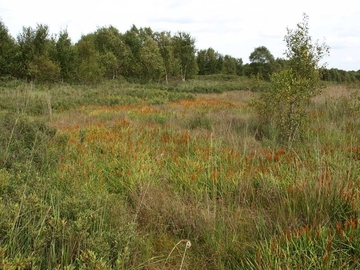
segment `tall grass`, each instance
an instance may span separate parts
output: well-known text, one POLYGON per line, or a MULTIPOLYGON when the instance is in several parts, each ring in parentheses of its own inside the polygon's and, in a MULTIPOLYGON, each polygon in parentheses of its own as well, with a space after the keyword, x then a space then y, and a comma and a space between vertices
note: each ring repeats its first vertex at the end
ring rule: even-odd
MULTIPOLYGON (((255 136, 257 124, 249 102, 257 94, 241 91, 186 96, 173 100, 162 91, 136 96, 137 102, 109 104, 109 100, 124 98, 121 93, 145 93, 141 86, 137 89, 110 90, 110 99, 99 93, 97 99, 107 100, 97 104, 91 90, 77 93, 72 87, 66 86, 76 105, 55 109, 56 94, 50 90, 52 113, 50 118, 47 103, 42 104, 44 119, 35 112, 31 116, 29 108, 18 111, 3 106, 2 123, 1 149, 7 158, 0 163, 0 269, 243 269, 291 269, 296 268, 357 269, 360 250, 358 231, 360 158, 359 143, 359 108, 355 94, 332 98, 327 96, 334 88, 325 89, 322 97, 317 97, 309 107, 312 115, 317 121, 310 125, 303 141, 290 150, 279 148, 273 141, 256 141, 255 136)), ((28 89, 17 97, 7 88, 1 92, 21 108, 32 101, 28 89)))

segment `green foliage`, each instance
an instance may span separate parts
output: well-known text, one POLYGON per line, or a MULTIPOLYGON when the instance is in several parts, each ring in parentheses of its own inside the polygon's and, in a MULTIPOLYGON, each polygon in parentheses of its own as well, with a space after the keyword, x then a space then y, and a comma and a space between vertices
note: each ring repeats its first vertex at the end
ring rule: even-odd
POLYGON ((307 107, 309 100, 308 92, 309 86, 308 81, 297 77, 293 72, 292 69, 287 69, 275 74, 271 78, 271 86, 266 91, 262 92, 260 101, 255 105, 259 116, 261 132, 265 130, 270 130, 273 125, 276 129, 274 134, 262 134, 265 135, 274 135, 278 142, 290 145, 304 133, 305 123, 311 119, 307 119, 307 107))
MULTIPOLYGON (((124 78, 130 82, 143 83, 151 80, 159 82, 164 81, 168 84, 172 81, 192 79, 197 75, 228 74, 245 75, 249 77, 259 76, 261 80, 269 80, 270 74, 288 68, 289 60, 275 59, 265 46, 256 47, 249 57, 251 63, 243 65, 242 59, 237 59, 229 55, 222 55, 211 48, 204 50, 196 50, 195 41, 189 34, 179 32, 173 36, 169 31, 153 32, 151 28, 139 28, 134 25, 123 34, 113 26, 99 28, 94 32, 83 36, 77 45, 72 43, 67 30, 62 30, 56 35, 50 37, 48 25, 38 24, 35 28, 25 27, 15 40, 9 34, 5 25, 1 21, 0 30, 0 39, 2 51, 0 59, 0 76, 12 77, 47 84, 57 81, 72 83, 98 84, 104 79, 124 78), (148 46, 148 39, 155 41, 157 46, 148 46), (88 47, 85 51, 83 42, 89 42, 88 47), (159 52, 162 58, 161 69, 159 63, 159 52), (156 56, 151 64, 148 60, 156 56), (154 75, 157 79, 149 78, 154 75), (148 75, 149 72, 157 74, 148 75)), ((357 85, 360 79, 359 72, 334 69, 321 69, 320 75, 322 80, 357 85)))
POLYGON ((249 58, 250 62, 255 63, 259 63, 264 64, 273 62, 275 60, 273 56, 268 49, 264 46, 260 46, 260 47, 255 48, 253 52, 250 54, 249 58))
POLYGON ((60 68, 60 75, 62 80, 68 82, 73 82, 75 78, 76 64, 76 53, 75 48, 72 44, 68 33, 66 30, 62 31, 61 31, 55 45, 56 49, 56 53, 55 60, 58 64, 60 68))
POLYGON ((8 30, 2 21, 0 19, 0 46, 1 50, 0 61, 0 76, 15 76, 16 66, 16 57, 18 53, 17 51, 17 47, 15 45, 15 40, 9 35, 8 30))
POLYGON ((216 52, 211 47, 206 50, 202 50, 198 51, 196 58, 197 63, 199 71, 198 74, 200 75, 223 74, 234 75, 236 74, 240 76, 243 75, 243 63, 242 59, 236 59, 228 55, 223 56, 217 52, 216 52))
POLYGON ((253 261, 246 264, 246 269, 341 269, 356 269, 360 267, 358 258, 359 241, 360 243, 359 235, 360 231, 357 220, 351 218, 343 223, 341 222, 337 223, 336 228, 330 228, 326 227, 320 228, 309 228, 309 226, 299 228, 297 232, 286 231, 282 232, 280 236, 275 236, 267 241, 261 242, 257 251, 257 255, 253 257, 253 261))
POLYGON ((155 40, 157 44, 162 58, 163 68, 165 74, 165 78, 166 84, 168 84, 170 75, 174 75, 175 69, 176 68, 175 64, 176 62, 174 58, 174 51, 172 45, 172 40, 171 33, 169 32, 163 32, 165 31, 158 33, 154 33, 154 40, 155 40))
POLYGON ((332 82, 336 82, 336 83, 353 85, 357 83, 359 83, 360 75, 359 77, 359 72, 350 71, 346 71, 334 68, 328 69, 324 68, 320 70, 320 75, 322 80, 332 82))
POLYGON ((121 75, 126 76, 131 64, 130 62, 131 56, 131 52, 130 48, 126 45, 123 37, 116 28, 111 26, 107 28, 102 28, 98 29, 95 33, 94 38, 95 49, 99 52, 101 65, 105 72, 104 76, 109 79, 113 79, 117 78, 121 75))
POLYGON ((186 127, 189 129, 202 129, 211 130, 212 127, 211 122, 208 118, 205 113, 198 113, 193 115, 188 119, 188 121, 186 127))
POLYGON ((243 62, 242 58, 238 58, 237 60, 236 58, 236 73, 238 76, 242 76, 244 75, 243 68, 243 62))
POLYGON ((269 83, 264 81, 257 78, 248 78, 244 76, 231 75, 225 74, 214 74, 212 75, 205 75, 199 76, 194 80, 189 80, 185 83, 178 84, 173 90, 169 88, 169 90, 173 91, 175 90, 184 92, 195 93, 222 93, 226 91, 231 91, 235 90, 244 89, 252 91, 261 91, 268 87, 269 83))
POLYGON ((286 54, 289 59, 287 68, 271 76, 271 87, 262 93, 259 100, 255 105, 260 123, 259 136, 268 135, 272 127, 275 127, 275 137, 278 142, 291 146, 293 142, 302 138, 308 121, 307 115, 307 106, 311 98, 315 96, 318 92, 319 86, 319 62, 329 49, 324 43, 321 47, 318 43, 312 44, 309 34, 308 23, 308 17, 304 15, 303 22, 298 24, 296 30, 288 30, 288 34, 285 37, 287 48, 286 54))
POLYGON ((223 64, 222 73, 226 74, 230 74, 235 75, 237 74, 237 60, 229 55, 225 55, 223 64))
POLYGON ((116 57, 112 52, 109 51, 105 53, 100 55, 99 59, 100 65, 102 70, 104 70, 104 76, 108 79, 115 79, 117 74, 118 68, 118 61, 116 57))
POLYGON ((285 40, 287 48, 285 54, 289 60, 289 68, 292 68, 299 78, 307 78, 310 83, 310 87, 309 92, 312 95, 316 94, 315 92, 317 85, 319 81, 319 77, 318 70, 323 67, 319 64, 323 57, 329 55, 329 46, 324 43, 319 45, 318 41, 313 43, 310 35, 309 34, 308 17, 305 13, 303 16, 303 20, 301 23, 297 24, 297 28, 293 30, 287 28, 287 35, 285 36, 285 40))
POLYGON ((124 37, 125 44, 129 47, 130 51, 129 56, 128 54, 129 60, 128 65, 126 69, 128 71, 127 72, 126 76, 132 78, 139 78, 139 74, 141 69, 140 62, 140 52, 142 44, 142 41, 140 37, 140 32, 138 28, 134 25, 133 25, 130 30, 126 31, 123 37, 124 37))
POLYGON ((220 73, 221 70, 218 69, 217 60, 218 62, 219 53, 215 52, 216 51, 212 48, 208 48, 207 50, 202 50, 198 51, 196 59, 197 59, 197 63, 199 70, 199 75, 208 75, 218 73, 220 73))
POLYGON ((147 82, 152 81, 159 81, 160 78, 163 73, 163 67, 164 69, 163 60, 159 48, 156 42, 151 38, 147 38, 149 39, 146 39, 141 49, 140 54, 140 59, 142 66, 142 72, 141 76, 143 81, 147 82))
POLYGON ((5 168, 9 170, 22 171, 28 172, 29 168, 36 167, 40 169, 47 165, 47 144, 51 138, 55 135, 56 131, 55 129, 48 126, 45 123, 37 121, 32 121, 22 115, 15 115, 7 112, 0 120, 0 125, 2 132, 0 139, 0 149, 3 154, 0 158, 0 168, 5 168))
POLYGON ((29 64, 29 74, 34 81, 40 83, 53 83, 60 80, 60 68, 45 54, 44 54, 40 56, 35 56, 31 62, 29 64))
POLYGON ((272 73, 274 72, 275 68, 275 60, 273 56, 269 50, 264 46, 262 46, 254 49, 254 51, 250 54, 249 59, 251 63, 250 64, 247 76, 260 76, 260 78, 267 80, 269 80, 272 73))
POLYGON ((88 35, 81 38, 81 39, 76 45, 78 53, 78 78, 82 83, 86 84, 95 85, 99 83, 103 80, 104 70, 102 66, 100 61, 101 57, 100 53, 95 49, 94 35, 88 35))
POLYGON ((101 53, 111 52, 117 56, 117 57, 121 55, 123 47, 123 41, 122 36, 117 29, 112 26, 108 26, 110 27, 103 27, 98 29, 95 33, 94 41, 96 49, 101 53))
POLYGON ((198 69, 195 56, 196 49, 195 46, 195 39, 191 37, 189 33, 179 32, 173 37, 174 53, 175 57, 179 62, 179 66, 182 82, 190 78, 197 73, 198 69))
POLYGON ((101 67, 99 63, 100 62, 94 61, 83 61, 78 68, 78 77, 80 81, 84 84, 92 85, 96 85, 100 83, 103 79, 103 76, 104 72, 101 67))
MULTIPOLYGON (((44 61, 48 54, 54 44, 49 40, 49 27, 46 25, 38 24, 35 30, 31 27, 25 28, 24 26, 22 33, 18 34, 17 41, 20 50, 19 59, 19 65, 20 67, 17 76, 30 80, 34 80, 34 65, 39 61, 44 61)), ((46 59, 47 65, 53 67, 54 65, 49 62, 50 61, 46 59)), ((47 78, 46 74, 44 77, 47 78)), ((35 75, 37 72, 35 70, 35 75)))

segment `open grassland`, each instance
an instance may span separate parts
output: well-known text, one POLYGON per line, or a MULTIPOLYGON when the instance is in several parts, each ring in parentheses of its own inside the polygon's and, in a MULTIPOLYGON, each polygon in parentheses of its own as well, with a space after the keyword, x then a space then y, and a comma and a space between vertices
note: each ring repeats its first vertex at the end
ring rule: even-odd
MULTIPOLYGON (((309 104, 309 112, 313 120, 307 128, 306 138, 291 149, 283 148, 270 139, 256 140, 257 124, 251 104, 257 94, 249 91, 233 91, 199 94, 171 89, 148 89, 138 86, 112 84, 103 89, 80 89, 75 87, 63 86, 37 90, 27 85, 4 87, 2 91, 0 127, 4 130, 1 136, 0 179, 0 269, 356 269, 360 267, 360 228, 358 224, 360 205, 360 121, 359 89, 351 89, 341 86, 329 86, 309 104)), ((194 89, 190 84, 181 87, 194 89)))

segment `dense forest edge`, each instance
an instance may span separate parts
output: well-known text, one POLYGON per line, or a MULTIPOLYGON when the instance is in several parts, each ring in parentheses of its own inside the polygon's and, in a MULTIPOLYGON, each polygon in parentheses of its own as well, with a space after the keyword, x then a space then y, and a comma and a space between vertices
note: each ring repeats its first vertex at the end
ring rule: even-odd
MULTIPOLYGON (((11 36, 4 22, 0 20, 0 40, 1 44, 0 75, 1 79, 17 79, 41 83, 52 83, 61 82, 87 84, 94 85, 110 79, 124 79, 129 82, 146 83, 154 83, 184 80, 194 78, 199 75, 223 74, 227 75, 252 77, 257 76, 263 80, 269 80, 271 74, 287 67, 287 60, 283 58, 275 58, 265 46, 256 47, 249 57, 249 63, 243 65, 243 59, 221 54, 211 48, 197 50, 195 40, 190 33, 180 32, 173 34, 169 31, 155 32, 149 27, 139 28, 134 25, 124 33, 120 33, 114 26, 100 27, 94 32, 84 35, 74 45, 66 29, 51 35, 49 27, 44 24, 39 24, 34 28, 24 26, 21 32, 15 38, 11 36)), ((320 73, 321 80, 342 83, 358 83, 360 79, 360 71, 346 71, 334 68, 328 69, 324 66, 320 73)))
POLYGON ((224 56, 212 49, 196 50, 194 38, 188 33, 153 32, 150 28, 138 28, 134 25, 123 34, 112 26, 99 28, 73 44, 66 29, 51 37, 47 25, 40 24, 34 29, 26 26, 16 38, 10 36, 4 23, 0 22, 0 258, 0 270, 25 269, 131 269, 208 269, 360 269, 360 71, 346 71, 326 68, 320 61, 330 53, 329 45, 313 41, 309 34, 308 17, 305 13, 303 19, 294 29, 287 29, 285 59, 275 59, 266 47, 259 45, 249 57, 249 64, 228 55, 224 56))

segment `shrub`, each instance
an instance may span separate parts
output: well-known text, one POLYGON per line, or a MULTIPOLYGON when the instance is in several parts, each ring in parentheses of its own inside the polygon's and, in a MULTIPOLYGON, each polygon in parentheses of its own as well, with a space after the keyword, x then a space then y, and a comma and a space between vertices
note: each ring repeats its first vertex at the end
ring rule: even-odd
POLYGON ((329 49, 325 44, 319 45, 318 43, 312 44, 308 26, 308 17, 304 14, 303 22, 298 24, 296 30, 289 30, 285 38, 287 45, 286 55, 289 59, 289 68, 282 71, 271 76, 271 86, 262 93, 258 102, 254 103, 260 123, 260 127, 262 135, 269 135, 269 131, 274 125, 276 141, 291 146, 293 142, 302 137, 303 133, 303 129, 307 121, 307 105, 312 97, 318 93, 319 85, 319 62, 329 49))
POLYGON ((54 136, 57 130, 48 126, 43 122, 39 121, 34 121, 25 116, 9 113, 0 119, 0 125, 2 132, 0 136, 0 148, 2 153, 4 153, 0 158, 0 168, 3 168, 15 170, 23 168, 29 169, 34 164, 39 170, 44 165, 47 159, 46 155, 47 151, 47 144, 50 138, 54 136))

